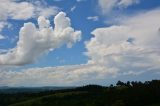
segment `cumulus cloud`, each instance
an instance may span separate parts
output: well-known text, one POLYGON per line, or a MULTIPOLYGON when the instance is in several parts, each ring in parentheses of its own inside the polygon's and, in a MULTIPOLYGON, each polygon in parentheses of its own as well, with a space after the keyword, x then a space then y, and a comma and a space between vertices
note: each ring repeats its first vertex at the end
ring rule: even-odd
POLYGON ((99 17, 97 16, 90 16, 86 18, 89 20, 96 21, 100 20, 99 19, 99 17))
MULTIPOLYGON (((32 18, 36 18, 40 16, 44 16, 44 17, 48 18, 57 14, 59 10, 59 8, 54 6, 50 7, 52 6, 43 5, 46 3, 41 3, 41 1, 36 1, 36 0, 33 2, 26 1, 14 0, 1 0, 0 7, 0 32, 8 25, 9 28, 10 23, 6 21, 9 19, 16 20, 26 20, 32 18)), ((0 38, 2 39, 3 37, 1 36, 0 38)))
POLYGON ((2 20, 6 20, 7 18, 18 19, 27 19, 33 16, 34 12, 33 14, 34 9, 33 5, 27 2, 23 2, 17 3, 15 1, 9 0, 3 0, 0 4, 0 19, 2 20))
POLYGON ((98 0, 99 5, 102 10, 102 13, 106 14, 107 13, 108 13, 114 9, 115 8, 125 8, 134 4, 140 3, 139 2, 139 0, 98 0))
POLYGON ((114 68, 118 70, 122 73, 130 71, 133 72, 149 71, 150 70, 154 71, 154 67, 156 67, 160 69, 159 65, 160 59, 160 47, 159 49, 160 41, 160 35, 159 31, 160 23, 159 19, 160 17, 160 10, 156 9, 151 11, 140 14, 133 17, 129 17, 123 20, 120 20, 119 25, 114 25, 109 27, 99 28, 96 29, 91 33, 95 36, 91 40, 86 43, 87 52, 86 55, 90 57, 89 63, 98 64, 100 64, 106 66, 110 68, 114 68))
POLYGON ((64 12, 60 12, 59 14, 55 16, 54 21, 54 27, 53 29, 51 25, 50 27, 50 21, 45 18, 46 17, 40 16, 38 19, 38 28, 32 23, 31 22, 27 23, 25 23, 23 27, 20 29, 19 36, 19 41, 17 42, 17 46, 5 54, 0 54, 0 65, 23 65, 31 63, 35 61, 36 61, 37 58, 45 53, 46 53, 59 47, 62 45, 66 44, 68 46, 66 47, 71 47, 73 43, 80 40, 81 36, 81 31, 76 31, 71 27, 71 23, 69 18, 68 18, 64 12))
MULTIPOLYGON (((28 86, 32 85, 36 86, 49 85, 72 85, 90 83, 96 82, 99 79, 106 79, 111 77, 114 78, 122 76, 138 76, 144 73, 150 72, 153 73, 158 73, 160 66, 159 67, 160 59, 160 20, 160 9, 157 9, 146 12, 143 12, 131 17, 120 18, 116 24, 108 27, 97 28, 91 33, 95 36, 89 40, 86 44, 87 51, 85 54, 90 58, 86 64, 76 65, 39 68, 34 68, 24 69, 20 71, 5 71, 5 69, 0 72, 0 85, 17 86, 21 86, 23 85, 28 86)), ((54 18, 54 28, 51 27, 49 20, 42 16, 38 18, 38 28, 32 23, 26 23, 21 29, 19 33, 19 40, 16 47, 10 50, 6 51, 0 50, 0 65, 22 65, 27 64, 33 62, 40 56, 65 44, 69 47, 71 47, 73 43, 80 40, 81 31, 75 31, 71 26, 70 20, 65 13, 61 12, 54 18)), ((104 12, 109 11, 117 6, 120 8, 124 8, 138 2, 136 2, 133 0, 109 0, 99 0, 99 3, 107 3, 106 7, 102 8, 104 12)))
POLYGON ((24 20, 35 17, 42 15, 46 17, 52 16, 56 14, 57 14, 58 10, 58 8, 53 6, 54 7, 46 7, 39 4, 41 3, 33 3, 25 1, 19 2, 21 1, 11 0, 2 0, 0 4, 0 20, 5 20, 9 18, 10 19, 20 20, 24 20))
MULTIPOLYGON (((36 68, 24 69, 20 71, 1 71, 0 76, 0 85, 18 86, 22 85, 26 86, 35 85, 33 86, 56 85, 80 85, 92 83, 96 83, 99 80, 110 79, 114 80, 114 78, 118 78, 118 80, 122 77, 126 77, 127 75, 128 80, 134 76, 134 78, 139 78, 138 76, 142 75, 146 75, 146 73, 152 74, 153 73, 158 73, 160 68, 159 64, 160 62, 160 30, 159 31, 160 24, 159 20, 160 16, 160 10, 156 9, 151 11, 139 14, 132 17, 126 17, 126 19, 119 21, 119 25, 114 25, 109 27, 99 28, 96 29, 91 33, 95 36, 89 40, 86 44, 86 48, 87 50, 86 55, 90 58, 88 62, 89 63, 78 65, 60 66, 54 67, 36 68)), ((65 21, 59 21, 63 19, 61 19, 59 14, 55 19, 58 19, 55 23, 55 30, 59 32, 58 29, 63 29, 70 25, 68 17, 65 21), (57 24, 61 22, 64 24, 57 24)), ((40 29, 47 28, 49 23, 47 20, 38 22, 41 23, 40 29)), ((145 77, 146 81, 148 77, 145 77)), ((60 13, 63 14, 65 13, 60 13)), ((136 79, 131 79, 134 80, 136 79)))

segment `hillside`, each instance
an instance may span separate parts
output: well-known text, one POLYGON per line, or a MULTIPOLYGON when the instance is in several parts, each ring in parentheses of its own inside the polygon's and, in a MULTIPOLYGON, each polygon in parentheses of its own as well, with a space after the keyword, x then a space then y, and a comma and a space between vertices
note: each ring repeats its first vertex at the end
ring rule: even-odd
POLYGON ((51 106, 160 106, 160 80, 154 80, 150 81, 147 81, 143 83, 141 82, 128 82, 124 83, 120 81, 118 81, 116 86, 112 85, 108 87, 104 87, 96 85, 90 85, 82 87, 72 89, 64 90, 52 91, 48 91, 36 93, 24 93, 10 94, 6 94, 0 95, 0 106, 51 106))

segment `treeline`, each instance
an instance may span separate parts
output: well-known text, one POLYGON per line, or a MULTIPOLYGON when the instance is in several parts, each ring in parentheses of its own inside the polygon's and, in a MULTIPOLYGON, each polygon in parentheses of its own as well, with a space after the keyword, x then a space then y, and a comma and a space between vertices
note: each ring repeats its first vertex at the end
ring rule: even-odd
POLYGON ((0 94, 0 106, 9 106, 7 105, 16 106, 160 106, 160 80, 151 80, 153 81, 139 82, 138 81, 126 82, 118 81, 116 85, 111 85, 107 87, 103 86, 95 85, 89 85, 72 89, 65 90, 51 91, 42 92, 36 93, 26 93, 6 94, 0 94))

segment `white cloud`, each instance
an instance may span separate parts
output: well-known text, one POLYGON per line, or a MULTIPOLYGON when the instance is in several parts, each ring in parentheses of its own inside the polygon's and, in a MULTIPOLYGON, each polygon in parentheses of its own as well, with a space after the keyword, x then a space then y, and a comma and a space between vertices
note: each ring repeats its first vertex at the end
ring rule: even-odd
MULTIPOLYGON (((51 6, 42 5, 45 3, 41 3, 41 1, 36 2, 38 1, 31 2, 15 0, 2 0, 0 4, 0 33, 8 24, 8 28, 9 28, 11 24, 8 21, 7 23, 7 19, 20 20, 26 20, 32 18, 36 18, 40 16, 43 16, 48 18, 57 14, 59 10, 59 8, 54 6, 50 7, 51 6)), ((2 40, 2 35, 1 38, 2 40)))
POLYGON ((125 8, 134 4, 140 3, 139 2, 139 0, 98 0, 99 5, 102 11, 102 13, 106 14, 107 13, 108 13, 114 9, 115 8, 125 8))
POLYGON ((2 35, 0 35, 0 40, 3 39, 4 39, 6 38, 2 35))
POLYGON ((81 31, 74 31, 74 30, 71 26, 70 20, 67 16, 66 18, 66 14, 62 12, 59 13, 59 14, 55 16, 54 21, 54 26, 55 24, 54 30, 50 25, 50 21, 41 16, 38 19, 38 24, 39 28, 36 28, 36 27, 33 23, 29 22, 30 23, 25 23, 23 27, 20 29, 19 36, 19 41, 17 42, 17 46, 9 51, 8 53, 0 55, 0 65, 22 65, 31 63, 35 61, 36 61, 37 57, 38 57, 44 54, 61 46, 62 45, 67 44, 67 47, 71 47, 73 43, 80 40, 81 35, 81 31))
POLYGON ((59 10, 59 8, 54 6, 47 7, 43 6, 39 5, 41 6, 35 6, 35 12, 34 10, 35 14, 34 16, 44 16, 44 17, 48 18, 57 14, 59 10))
POLYGON ((64 0, 54 0, 52 1, 59 2, 64 0))
POLYGON ((1 71, 0 74, 0 86, 5 86, 3 85, 12 86, 46 86, 50 85, 59 86, 78 85, 82 85, 85 83, 94 83, 91 81, 99 79, 100 80, 106 77, 106 76, 111 77, 115 73, 117 73, 118 72, 113 69, 107 70, 106 67, 102 66, 93 65, 89 64, 82 64, 82 65, 64 66, 54 67, 36 68, 25 69, 20 71, 1 71))
MULTIPOLYGON (((3 22, 1 22, 0 20, 0 32, 8 25, 10 25, 6 22, 1 21, 3 22)), ((1 36, 2 38, 2 35, 1 36)))
POLYGON ((7 18, 16 19, 27 19, 32 17, 34 13, 34 9, 33 5, 27 2, 23 2, 17 3, 15 1, 7 0, 2 0, 4 1, 0 3, 0 19, 2 20, 6 20, 7 18))
MULTIPOLYGON (((0 20, 0 32, 7 26, 8 26, 10 25, 6 22, 1 22, 0 20)), ((0 35, 0 40, 2 39, 6 39, 5 38, 1 33, 0 35)))
POLYGON ((120 6, 124 8, 129 6, 135 4, 139 3, 139 0, 121 0, 118 2, 118 6, 120 6))
POLYGON ((4 49, 0 49, 0 54, 8 52, 8 50, 4 49))
MULTIPOLYGON (((98 80, 104 81, 104 80, 117 78, 120 79, 121 77, 136 78, 133 76, 139 76, 143 74, 145 75, 150 72, 153 73, 157 73, 157 69, 159 72, 160 66, 159 68, 160 58, 160 34, 159 30, 160 24, 159 20, 160 16, 160 10, 153 10, 148 12, 139 14, 132 17, 129 17, 123 20, 120 20, 119 25, 95 29, 92 33, 95 36, 85 44, 88 51, 86 53, 90 60, 85 64, 78 65, 60 66, 54 67, 36 68, 24 69, 20 71, 4 71, 6 70, 0 72, 0 85, 17 86, 29 86, 34 85, 34 86, 57 85, 82 85, 92 83, 97 83, 98 80)), ((60 14, 55 19, 55 23, 56 25, 55 30, 59 32, 59 28, 63 29, 70 25, 69 19, 67 17, 64 21, 60 14), (64 24, 57 24, 61 22, 64 24)), ((39 18, 40 29, 48 26, 49 21, 39 18)), ((140 77, 135 77, 138 78, 140 77)))
POLYGON ((71 8, 71 12, 73 12, 76 8, 76 6, 74 6, 71 8))
POLYGON ((131 70, 136 73, 137 72, 152 70, 154 67, 158 67, 159 66, 160 58, 160 47, 159 49, 160 41, 160 34, 159 30, 160 24, 159 18, 160 20, 160 10, 156 9, 148 12, 142 13, 132 17, 129 17, 123 20, 120 20, 119 25, 95 29, 92 33, 95 36, 91 40, 86 43, 87 53, 86 53, 90 58, 89 63, 98 64, 100 64, 108 67, 109 68, 113 68, 118 69, 121 73, 127 72, 131 70))
POLYGON ((86 18, 89 20, 96 21, 100 20, 99 19, 99 17, 97 16, 90 16, 86 18))
MULTIPOLYGON (((120 18, 118 24, 109 27, 99 28, 96 29, 91 33, 95 36, 89 40, 86 44, 86 48, 87 50, 86 55, 90 58, 88 63, 79 65, 38 68, 24 69, 20 71, 4 71, 6 70, 0 72, 0 85, 17 86, 29 86, 34 85, 34 86, 57 85, 80 85, 92 83, 96 83, 97 80, 120 77, 129 76, 127 77, 137 76, 149 72, 154 73, 158 73, 157 70, 159 71, 160 67, 159 65, 160 61, 160 23, 160 9, 156 9, 148 12, 144 12, 131 17, 127 17, 124 19, 120 18)), ((69 18, 65 17, 65 13, 60 13, 54 18, 55 27, 54 29, 50 27, 50 22, 43 17, 39 17, 38 21, 39 27, 37 29, 33 23, 27 23, 20 31, 20 39, 14 49, 6 54, 0 55, 0 63, 7 64, 18 65, 26 63, 33 62, 37 57, 41 55, 45 52, 47 52, 51 49, 55 49, 63 44, 67 44, 70 48, 70 44, 76 42, 80 37, 80 32, 75 31, 70 27, 71 23, 69 18)))
POLYGON ((77 0, 77 2, 82 2, 87 0, 77 0))
POLYGON ((25 20, 30 18, 37 17, 42 15, 46 17, 49 17, 54 15, 57 14, 58 10, 58 8, 53 6, 54 7, 48 7, 44 6, 39 3, 33 3, 25 1, 21 2, 19 2, 12 0, 2 0, 0 4, 0 20, 5 20, 9 18, 11 19, 20 20, 25 20))

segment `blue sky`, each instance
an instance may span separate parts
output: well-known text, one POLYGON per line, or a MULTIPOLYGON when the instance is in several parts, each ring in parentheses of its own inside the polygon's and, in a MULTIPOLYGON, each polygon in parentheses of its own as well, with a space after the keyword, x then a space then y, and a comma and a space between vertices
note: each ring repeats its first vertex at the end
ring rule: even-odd
POLYGON ((13 0, 7 0, 0 4, 0 77, 1 75, 0 86, 33 86, 31 85, 39 86, 58 85, 56 86, 67 85, 80 85, 92 83, 100 84, 104 85, 109 84, 118 80, 143 80, 141 81, 160 78, 159 66, 160 58, 159 44, 160 26, 160 1, 158 0, 13 0), (72 44, 68 49, 67 45, 69 45, 72 44))

